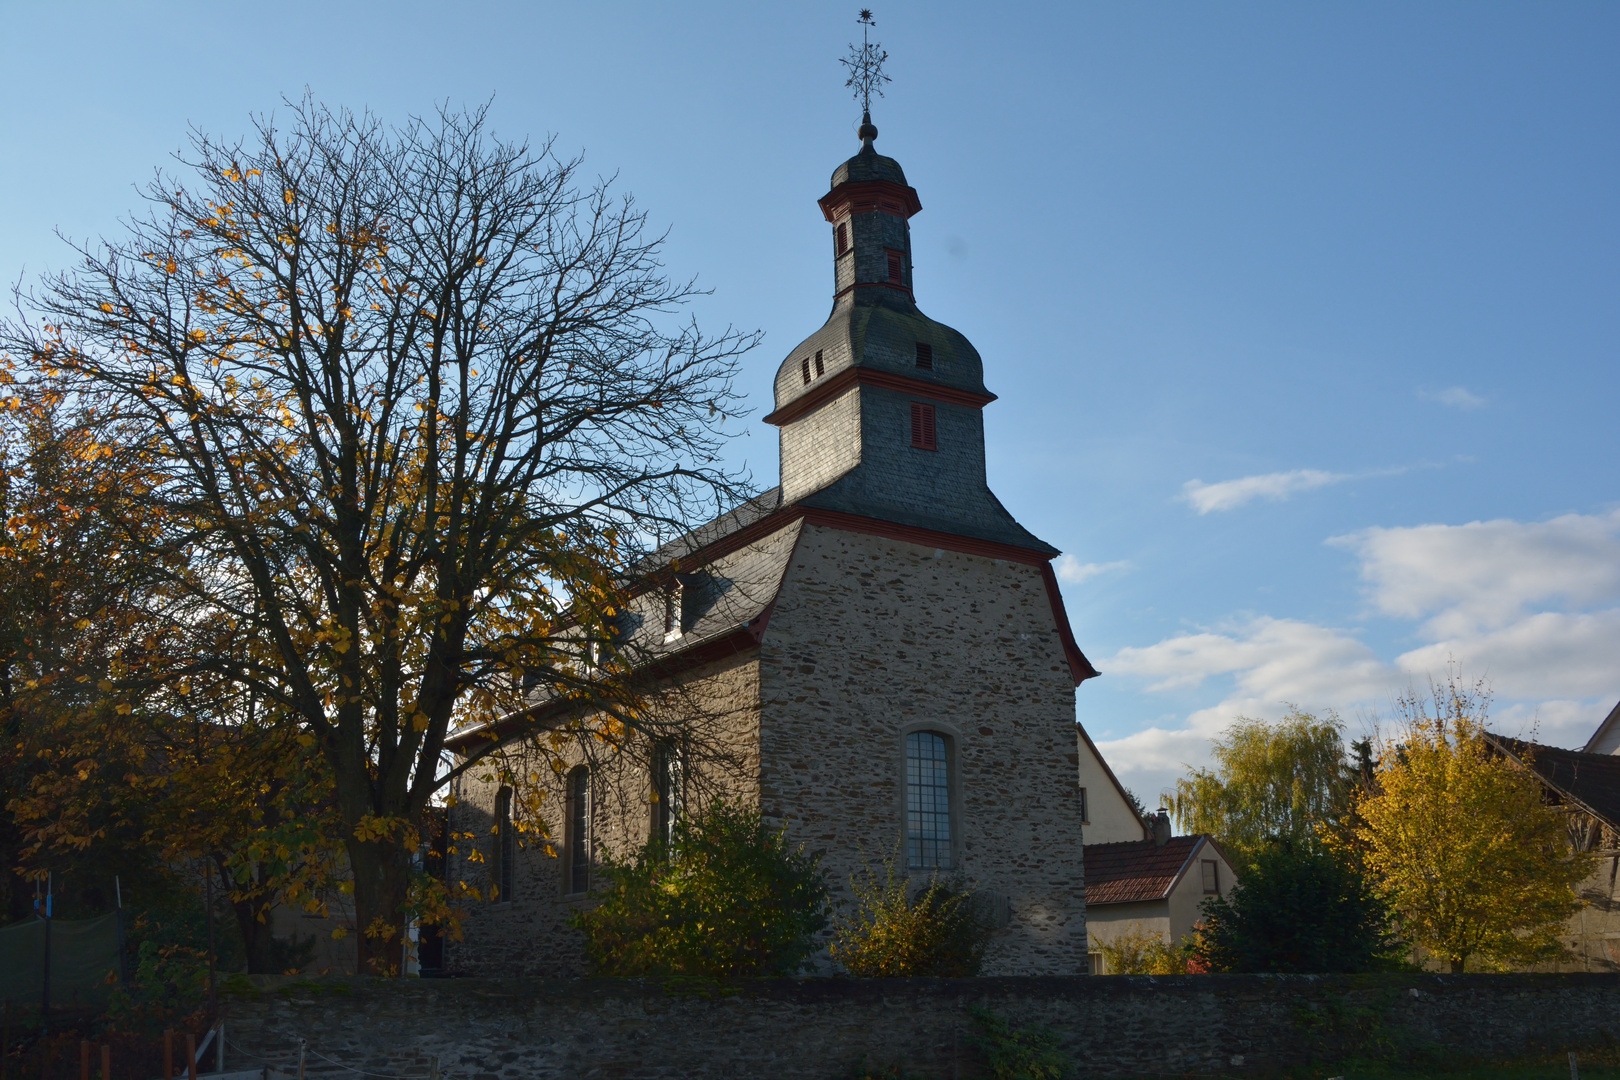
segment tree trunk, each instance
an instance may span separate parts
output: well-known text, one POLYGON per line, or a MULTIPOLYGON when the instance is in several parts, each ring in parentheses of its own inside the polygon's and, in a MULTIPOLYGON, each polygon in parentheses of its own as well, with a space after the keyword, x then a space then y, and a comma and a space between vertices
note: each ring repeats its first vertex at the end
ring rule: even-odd
POLYGON ((407 853, 395 843, 386 840, 365 842, 351 839, 346 844, 353 875, 357 954, 357 973, 384 976, 401 975, 402 947, 405 918, 403 909, 408 899, 407 853))
POLYGON ((1450 960, 1450 973, 1455 974, 1459 974, 1464 973, 1466 957, 1452 957, 1450 960))

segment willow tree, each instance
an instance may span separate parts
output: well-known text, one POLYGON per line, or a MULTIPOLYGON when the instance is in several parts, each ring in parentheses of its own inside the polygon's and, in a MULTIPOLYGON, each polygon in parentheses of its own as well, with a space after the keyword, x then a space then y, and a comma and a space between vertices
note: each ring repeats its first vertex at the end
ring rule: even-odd
POLYGON ((1313 847, 1320 841, 1320 827, 1339 818, 1350 795, 1351 776, 1346 764, 1342 724, 1333 713, 1322 717, 1294 710, 1275 724, 1240 717, 1211 743, 1215 769, 1194 769, 1163 796, 1183 831, 1213 833, 1246 866, 1267 844, 1277 840, 1303 848, 1313 847))
POLYGON ((730 330, 708 337, 680 313, 695 287, 666 277, 644 214, 603 181, 581 182, 580 162, 492 136, 484 111, 448 112, 391 129, 371 116, 329 110, 307 100, 287 104, 286 128, 264 118, 238 143, 195 133, 174 177, 161 173, 143 191, 149 208, 118 238, 78 247, 79 266, 34 288, 4 332, 15 361, 99 402, 112 437, 148 448, 155 481, 145 498, 166 524, 144 553, 167 572, 168 628, 121 655, 112 682, 120 695, 240 694, 285 718, 331 773, 352 876, 362 964, 387 969, 410 892, 409 863, 425 807, 462 768, 443 755, 446 733, 457 724, 520 716, 536 694, 603 702, 617 733, 638 721, 633 701, 579 661, 582 644, 609 634, 629 564, 649 546, 738 496, 737 478, 717 464, 737 359, 756 338, 730 330))

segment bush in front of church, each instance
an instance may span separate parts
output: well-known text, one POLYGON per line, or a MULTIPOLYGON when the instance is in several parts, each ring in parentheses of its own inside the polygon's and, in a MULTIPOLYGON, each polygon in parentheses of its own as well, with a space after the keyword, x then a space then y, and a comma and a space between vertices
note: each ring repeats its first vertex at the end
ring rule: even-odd
POLYGON ((837 929, 830 947, 831 955, 852 975, 860 977, 961 977, 979 974, 993 928, 972 890, 961 883, 933 877, 926 888, 914 894, 907 875, 897 874, 893 858, 885 862, 883 880, 870 870, 850 883, 857 902, 855 916, 837 929))
POLYGON ((818 950, 816 936, 827 925, 828 891, 818 858, 789 846, 784 832, 765 823, 757 810, 722 801, 676 824, 672 843, 650 842, 624 861, 606 864, 613 883, 598 907, 574 915, 570 923, 585 933, 589 960, 598 974, 628 976, 699 975, 703 976, 792 975, 818 950))

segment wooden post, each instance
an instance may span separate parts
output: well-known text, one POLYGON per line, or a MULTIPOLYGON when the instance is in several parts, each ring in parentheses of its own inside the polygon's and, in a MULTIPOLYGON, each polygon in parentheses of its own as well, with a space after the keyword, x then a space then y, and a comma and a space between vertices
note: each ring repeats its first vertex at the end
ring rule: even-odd
POLYGON ((111 1049, 110 1045, 103 1045, 101 1048, 101 1080, 112 1080, 111 1073, 111 1049))
POLYGON ((186 1063, 188 1080, 197 1080, 196 1055, 196 1040, 194 1035, 188 1031, 186 1038, 186 1063))
POLYGON ((88 1040, 81 1040, 80 1049, 80 1080, 91 1080, 90 1071, 90 1044, 88 1040))
POLYGON ((1579 1080, 1578 1064, 1575 1051, 1569 1051, 1568 1056, 1571 1080, 1579 1080))
POLYGON ((172 1029, 166 1029, 164 1033, 164 1067, 162 1080, 173 1080, 173 1040, 174 1033, 172 1029))

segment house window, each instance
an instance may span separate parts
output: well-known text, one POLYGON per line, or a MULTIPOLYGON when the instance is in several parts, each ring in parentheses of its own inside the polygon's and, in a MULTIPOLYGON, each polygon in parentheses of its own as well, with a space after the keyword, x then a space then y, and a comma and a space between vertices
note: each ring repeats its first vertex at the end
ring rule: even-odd
POLYGON ((835 254, 840 256, 848 251, 848 227, 847 223, 839 223, 835 229, 835 254))
POLYGON ((950 869, 952 864, 952 846, 948 757, 945 737, 936 733, 924 731, 906 735, 906 837, 908 866, 913 869, 950 869))
POLYGON ((803 383, 807 386, 812 380, 812 376, 810 366, 811 360, 807 357, 801 361, 801 368, 803 383))
POLYGON ((822 350, 818 350, 815 354, 814 360, 816 377, 821 377, 825 372, 822 350))
POLYGON ((1088 952, 1088 969, 1090 974, 1095 975, 1099 975, 1106 974, 1103 956, 1102 952, 1088 952))
POLYGON ((509 901, 513 899, 516 844, 512 816, 512 803, 513 793, 511 787, 501 787, 497 793, 495 812, 495 839, 491 870, 492 900, 509 901))
POLYGON ((568 892, 573 893, 588 892, 592 854, 592 830, 590 796, 590 774, 588 768, 581 766, 570 771, 568 779, 567 832, 565 839, 567 855, 568 892))
POLYGON ((1089 819, 1087 793, 1086 787, 1079 787, 1079 802, 1080 818, 1083 824, 1089 824, 1089 819))
POLYGON ((916 342, 916 367, 921 370, 933 370, 933 352, 931 344, 924 342, 916 342))
POLYGON ((934 406, 923 403, 913 402, 910 407, 911 447, 932 451, 937 450, 934 406))
POLYGON ((903 266, 901 253, 894 251, 886 251, 887 258, 888 280, 891 284, 903 285, 903 266))
POLYGON ((1213 860, 1202 860, 1201 864, 1203 893, 1207 895, 1219 894, 1219 886, 1218 863, 1213 860))
POLYGON ((655 839, 669 846, 673 846, 676 826, 684 809, 684 762, 680 747, 664 744, 657 749, 654 760, 654 795, 656 802, 653 815, 654 821, 655 839))

